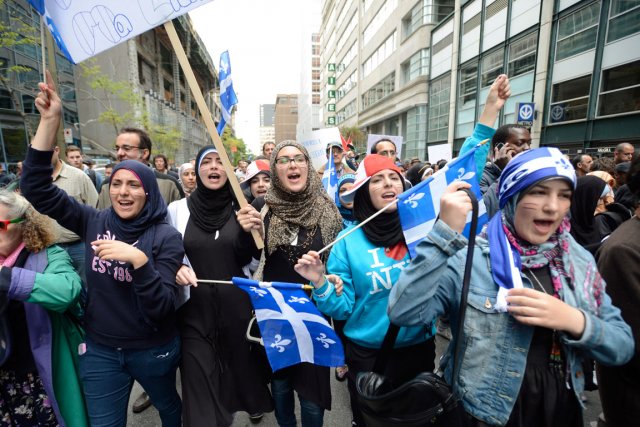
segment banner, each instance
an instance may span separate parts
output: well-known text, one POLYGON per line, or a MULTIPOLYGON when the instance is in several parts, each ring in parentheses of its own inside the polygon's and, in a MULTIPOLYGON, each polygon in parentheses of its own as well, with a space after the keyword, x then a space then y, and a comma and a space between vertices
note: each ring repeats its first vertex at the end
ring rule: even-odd
POLYGON ((184 14, 210 1, 206 0, 113 0, 106 1, 88 0, 29 0, 30 4, 42 15, 58 46, 68 59, 77 64, 82 61, 146 31, 184 14))

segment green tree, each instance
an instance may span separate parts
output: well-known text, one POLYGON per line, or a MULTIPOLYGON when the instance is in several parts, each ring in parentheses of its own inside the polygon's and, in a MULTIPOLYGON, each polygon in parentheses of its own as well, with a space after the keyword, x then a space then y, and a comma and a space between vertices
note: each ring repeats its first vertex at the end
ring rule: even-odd
POLYGON ((153 143, 153 152, 162 153, 171 159, 175 158, 181 137, 181 133, 176 126, 167 126, 152 122, 148 112, 143 103, 143 99, 134 85, 126 81, 115 81, 105 73, 95 61, 90 59, 81 63, 82 74, 92 91, 82 91, 101 105, 102 111, 97 118, 99 122, 104 123, 113 127, 115 137, 120 129, 125 126, 135 126, 145 129, 149 134, 153 143))
POLYGON ((237 165, 238 161, 242 159, 247 159, 247 148, 243 140, 235 137, 235 136, 232 132, 231 127, 227 126, 224 130, 221 138, 226 151, 233 165, 237 165))
MULTIPOLYGON (((27 47, 35 49, 39 47, 38 34, 38 27, 34 27, 31 23, 25 23, 20 19, 9 14, 6 15, 9 16, 9 23, 0 19, 0 49, 4 48, 12 50, 19 50, 27 47)), ((20 65, 10 65, 6 59, 0 59, 0 85, 9 95, 16 111, 23 117, 29 136, 32 137, 34 133, 33 128, 29 120, 25 119, 26 115, 21 107, 22 102, 20 96, 13 83, 20 74, 31 73, 37 74, 30 77, 33 82, 29 82, 33 87, 33 94, 37 91, 36 83, 38 82, 37 72, 31 68, 20 65)), ((0 0, 0 10, 4 10, 6 3, 4 0, 0 0)))

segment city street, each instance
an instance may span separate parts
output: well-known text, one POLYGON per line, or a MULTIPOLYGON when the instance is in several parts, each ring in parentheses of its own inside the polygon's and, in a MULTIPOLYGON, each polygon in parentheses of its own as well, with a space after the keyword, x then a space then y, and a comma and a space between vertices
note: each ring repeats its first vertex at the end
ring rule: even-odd
MULTIPOLYGON (((325 412, 324 423, 325 426, 350 426, 351 420, 351 412, 349 404, 349 398, 346 381, 343 383, 336 381, 332 374, 332 410, 325 412)), ((130 402, 127 427, 149 427, 161 425, 157 411, 153 407, 140 414, 133 414, 130 409, 133 402, 139 394, 141 390, 137 382, 133 389, 130 402)), ((600 399, 597 391, 584 393, 587 396, 586 407, 584 414, 585 427, 597 427, 597 422, 598 416, 601 411, 600 399)), ((246 413, 237 413, 232 427, 245 427, 252 426, 246 413)), ((267 413, 258 425, 262 427, 277 427, 278 425, 273 413, 267 413)), ((439 336, 437 338, 437 356, 441 354, 443 346, 447 342, 439 336)), ((298 422, 300 419, 299 404, 296 401, 296 411, 298 422)))

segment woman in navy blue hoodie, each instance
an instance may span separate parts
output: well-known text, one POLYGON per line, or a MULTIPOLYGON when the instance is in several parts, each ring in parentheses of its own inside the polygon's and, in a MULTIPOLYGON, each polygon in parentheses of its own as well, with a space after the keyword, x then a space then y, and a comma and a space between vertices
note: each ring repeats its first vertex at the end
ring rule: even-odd
POLYGON ((125 426, 127 407, 133 380, 139 381, 158 410, 164 426, 179 426, 181 422, 181 402, 176 390, 176 371, 180 357, 180 341, 176 325, 174 304, 179 290, 174 280, 184 255, 180 234, 164 220, 168 209, 161 196, 152 170, 141 162, 126 160, 113 169, 109 190, 112 207, 102 211, 80 204, 52 184, 51 160, 62 106, 48 72, 47 84, 41 83, 36 105, 41 115, 40 124, 24 161, 21 182, 22 192, 38 211, 51 217, 64 227, 73 231, 86 241, 88 296, 85 318, 86 343, 79 345, 80 373, 92 426, 125 426))

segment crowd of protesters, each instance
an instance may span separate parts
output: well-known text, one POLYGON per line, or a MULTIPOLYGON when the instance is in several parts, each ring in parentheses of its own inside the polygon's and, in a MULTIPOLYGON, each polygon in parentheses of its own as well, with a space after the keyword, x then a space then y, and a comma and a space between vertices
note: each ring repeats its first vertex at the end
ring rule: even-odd
POLYGON ((249 295, 229 284, 203 284, 202 280, 228 281, 233 277, 311 284, 314 304, 331 320, 345 348, 346 365, 335 368, 335 378, 347 383, 354 427, 367 425, 358 401, 357 375, 372 369, 391 323, 401 327, 385 373, 395 387, 425 371, 440 371, 462 404, 468 426, 582 426, 583 391, 599 388, 607 426, 634 425, 640 417, 640 330, 639 235, 640 159, 631 143, 619 143, 611 160, 580 154, 569 160, 556 148, 533 148, 529 129, 514 124, 493 128, 511 92, 508 77, 500 74, 491 87, 473 133, 463 144, 460 155, 474 148, 479 187, 490 221, 478 235, 464 325, 456 323, 468 241, 462 234, 471 205, 464 182, 451 183, 440 199, 440 216, 411 259, 394 201, 399 194, 444 169, 447 161, 400 160, 395 141, 384 138, 374 142, 367 153, 358 154, 353 146, 331 141, 326 147, 327 162, 317 170, 305 146, 294 140, 266 143, 254 161, 239 160, 232 175, 214 146, 204 146, 192 160, 174 168, 165 154, 152 155, 152 142, 145 130, 124 127, 114 142, 118 160, 99 174, 77 148, 69 147, 62 163, 56 143, 63 105, 49 74, 35 101, 41 119, 24 161, 10 174, 0 171, 0 247, 0 414, 3 424, 26 426, 124 426, 134 380, 145 389, 133 411, 155 405, 164 426, 230 426, 237 411, 246 412, 255 425, 272 410, 280 427, 296 426, 295 394, 299 401, 302 427, 323 426, 325 412, 332 407, 330 368, 304 362, 273 372, 260 343, 245 337, 254 314, 249 295), (453 377, 452 344, 440 361, 435 359, 435 337, 439 320, 450 327, 454 341, 462 336, 459 376, 453 377), (336 200, 329 197, 320 180, 332 156, 338 181, 336 200), (237 198, 231 181, 237 179, 247 204, 237 198), (264 250, 257 249, 252 232, 265 240, 264 250), (72 236, 69 245, 59 240, 60 232, 72 236), (384 206, 387 211, 360 226, 384 206), (318 252, 344 235, 328 252, 318 252))

